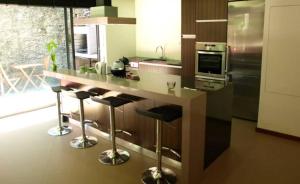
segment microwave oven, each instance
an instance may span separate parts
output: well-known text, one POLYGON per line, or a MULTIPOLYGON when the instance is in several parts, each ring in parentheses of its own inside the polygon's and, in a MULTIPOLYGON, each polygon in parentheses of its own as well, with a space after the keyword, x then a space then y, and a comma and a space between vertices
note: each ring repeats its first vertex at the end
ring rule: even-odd
POLYGON ((206 78, 213 79, 226 80, 227 68, 228 68, 227 63, 227 44, 225 43, 211 42, 197 42, 196 45, 196 51, 195 68, 195 72, 196 78, 206 78))
POLYGON ((75 55, 82 56, 93 56, 93 55, 97 56, 97 50, 96 31, 96 26, 94 25, 90 25, 86 26, 75 26, 74 29, 74 41, 75 51, 75 55))

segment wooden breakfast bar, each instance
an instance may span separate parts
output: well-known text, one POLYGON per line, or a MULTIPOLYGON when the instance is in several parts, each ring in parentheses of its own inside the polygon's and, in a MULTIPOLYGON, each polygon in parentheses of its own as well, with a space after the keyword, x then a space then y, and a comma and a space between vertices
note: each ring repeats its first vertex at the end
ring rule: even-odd
POLYGON ((181 76, 156 73, 146 73, 148 72, 139 73, 140 80, 138 81, 120 78, 110 75, 88 74, 82 74, 74 70, 62 69, 55 72, 45 70, 43 75, 65 81, 68 81, 81 84, 119 92, 144 98, 159 101, 165 103, 173 104, 182 106, 181 141, 181 180, 183 184, 198 184, 201 182, 204 171, 204 160, 205 138, 206 106, 206 93, 202 91, 197 91, 181 88, 181 76), (167 82, 176 82, 175 90, 168 90, 167 82))

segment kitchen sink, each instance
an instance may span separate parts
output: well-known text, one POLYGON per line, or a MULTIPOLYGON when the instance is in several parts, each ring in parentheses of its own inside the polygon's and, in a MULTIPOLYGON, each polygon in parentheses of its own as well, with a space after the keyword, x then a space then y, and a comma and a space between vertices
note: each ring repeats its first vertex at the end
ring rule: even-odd
POLYGON ((166 61, 166 59, 152 58, 147 58, 149 59, 145 59, 142 61, 153 62, 166 61))

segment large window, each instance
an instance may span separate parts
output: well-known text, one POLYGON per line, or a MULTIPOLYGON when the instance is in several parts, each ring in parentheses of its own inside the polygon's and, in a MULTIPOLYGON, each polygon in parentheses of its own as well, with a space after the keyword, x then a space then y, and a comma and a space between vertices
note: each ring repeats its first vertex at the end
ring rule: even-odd
POLYGON ((64 8, 35 7, 11 5, 0 5, 0 118, 8 115, 39 108, 55 104, 55 97, 49 87, 58 83, 54 79, 46 78, 42 75, 42 70, 49 67, 48 56, 46 45, 49 41, 54 40, 58 44, 57 53, 57 63, 59 68, 68 68, 67 58, 66 39, 70 39, 69 33, 66 37, 65 27, 64 8))

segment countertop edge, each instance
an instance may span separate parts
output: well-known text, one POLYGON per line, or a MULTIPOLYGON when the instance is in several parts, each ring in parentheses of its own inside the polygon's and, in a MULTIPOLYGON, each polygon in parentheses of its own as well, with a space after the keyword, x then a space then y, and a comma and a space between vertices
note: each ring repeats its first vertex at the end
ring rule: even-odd
MULTIPOLYGON (((156 99, 161 98, 162 101, 173 102, 178 105, 183 105, 192 101, 204 95, 206 96, 206 92, 200 91, 194 92, 198 94, 194 94, 189 97, 181 97, 173 96, 166 94, 162 94, 152 91, 143 90, 138 90, 134 88, 124 86, 120 86, 115 84, 111 84, 106 82, 98 81, 91 78, 85 77, 75 76, 67 73, 59 72, 55 72, 47 70, 44 70, 43 72, 45 76, 56 78, 62 80, 68 80, 72 82, 75 82, 83 84, 90 85, 95 87, 99 87, 115 91, 118 91, 142 97, 152 99, 156 99)), ((185 94, 186 92, 191 93, 189 92, 195 93, 192 91, 188 92, 187 89, 182 89, 185 94)), ((69 70, 64 70, 67 71, 69 70)))
POLYGON ((140 63, 139 61, 139 64, 146 65, 155 66, 159 66, 171 68, 175 68, 182 69, 182 66, 177 65, 165 64, 157 63, 153 63, 145 62, 141 61, 140 63))

